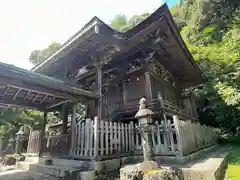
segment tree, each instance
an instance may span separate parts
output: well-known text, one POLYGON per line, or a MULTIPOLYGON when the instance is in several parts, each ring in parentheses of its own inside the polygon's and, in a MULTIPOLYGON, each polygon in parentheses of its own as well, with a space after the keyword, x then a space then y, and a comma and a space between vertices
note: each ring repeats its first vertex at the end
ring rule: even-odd
POLYGON ((209 81, 197 87, 186 90, 190 93, 194 93, 199 98, 200 102, 198 105, 199 116, 202 123, 222 128, 226 132, 235 134, 240 126, 240 122, 239 118, 240 112, 240 64, 238 60, 240 56, 240 47, 239 43, 240 37, 240 21, 239 16, 240 6, 240 2, 234 1, 226 0, 224 5, 223 0, 209 1, 196 1, 186 0, 180 5, 174 7, 171 11, 176 22, 179 23, 185 24, 185 27, 181 27, 181 34, 189 49, 209 81))
MULTIPOLYGON (((237 127, 240 127, 240 72, 240 64, 238 60, 240 56, 240 47, 239 43, 240 37, 240 2, 231 0, 207 0, 203 1, 199 0, 184 0, 179 4, 170 9, 174 19, 180 30, 183 38, 188 47, 207 78, 207 82, 196 87, 190 88, 185 90, 185 93, 193 93, 199 98, 198 110, 200 121, 205 124, 221 128, 227 132, 236 133, 237 127)), ((128 20, 125 15, 117 15, 111 22, 111 26, 115 29, 121 32, 125 32, 133 27, 150 15, 148 13, 134 16, 128 20)))
POLYGON ((142 13, 144 14, 136 15, 135 15, 128 20, 127 21, 127 17, 124 15, 116 15, 114 19, 111 21, 110 22, 110 26, 114 29, 120 32, 124 32, 128 30, 137 25, 145 19, 151 14, 149 13, 142 13))
POLYGON ((41 62, 46 59, 46 58, 50 56, 58 50, 60 49, 61 45, 61 44, 56 42, 52 42, 52 44, 51 44, 46 48, 40 50, 36 50, 32 51, 29 57, 29 61, 33 64, 35 65, 41 62))

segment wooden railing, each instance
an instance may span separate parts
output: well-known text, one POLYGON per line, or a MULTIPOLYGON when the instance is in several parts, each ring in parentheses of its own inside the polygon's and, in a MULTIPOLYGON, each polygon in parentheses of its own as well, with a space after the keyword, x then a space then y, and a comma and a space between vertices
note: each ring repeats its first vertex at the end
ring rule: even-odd
MULTIPOLYGON (((172 115, 177 115, 181 117, 182 119, 186 119, 197 120, 197 117, 194 117, 193 115, 186 112, 185 109, 182 108, 178 106, 177 105, 165 100, 156 98, 158 99, 153 99, 147 102, 148 106, 148 107, 154 111, 158 111, 162 109, 164 109, 167 114, 171 116, 172 115)), ((130 105, 126 105, 123 107, 118 109, 117 111, 120 113, 137 112, 139 104, 131 104, 130 105)))
POLYGON ((61 134, 59 135, 49 136, 45 136, 44 139, 43 152, 43 156, 48 156, 53 157, 64 158, 68 157, 68 155, 70 148, 70 134, 61 134))
POLYGON ((88 119, 83 122, 78 124, 74 129, 72 135, 74 138, 72 146, 73 147, 70 153, 71 157, 81 159, 105 159, 110 157, 108 156, 122 156, 134 151, 136 147, 140 146, 140 144, 136 145, 134 138, 135 134, 135 129, 133 123, 126 123, 116 122, 104 121, 96 119, 94 120, 88 119))
MULTIPOLYGON (((70 157, 75 159, 94 160, 98 161, 101 160, 127 156, 135 154, 142 154, 142 142, 140 134, 136 129, 137 124, 131 122, 127 123, 121 122, 115 122, 99 120, 96 118, 95 120, 87 119, 78 124, 72 129, 71 140, 69 134, 63 135, 49 136, 44 138, 43 156, 48 156, 62 158, 70 157)), ((210 146, 216 143, 216 135, 213 128, 201 125, 195 121, 184 119, 184 120, 177 118, 180 117, 175 115, 163 120, 156 120, 155 125, 152 131, 152 139, 154 151, 154 154, 160 156, 184 156, 210 146)), ((31 133, 30 139, 28 147, 28 152, 36 152, 38 146, 39 142, 33 139, 37 139, 33 133, 31 133)))

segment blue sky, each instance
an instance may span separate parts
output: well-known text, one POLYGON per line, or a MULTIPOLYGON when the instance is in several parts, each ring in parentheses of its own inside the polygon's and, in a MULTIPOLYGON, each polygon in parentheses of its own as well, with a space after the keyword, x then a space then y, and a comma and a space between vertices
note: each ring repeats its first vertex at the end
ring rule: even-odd
MULTIPOLYGON (((1 25, 0 32, 0 47, 1 51, 0 56, 0 61, 18 66, 23 68, 30 69, 32 66, 28 59, 30 52, 35 49, 41 49, 46 47, 53 41, 63 43, 74 34, 88 21, 95 15, 107 23, 117 14, 124 14, 130 17, 133 15, 145 12, 152 12, 157 9, 160 5, 166 1, 156 0, 141 1, 137 0, 123 0, 119 1, 107 0, 89 0, 85 1, 81 0, 9 0, 5 1, 0 1, 0 21, 1 25)), ((178 0, 166 0, 170 8, 178 0)))

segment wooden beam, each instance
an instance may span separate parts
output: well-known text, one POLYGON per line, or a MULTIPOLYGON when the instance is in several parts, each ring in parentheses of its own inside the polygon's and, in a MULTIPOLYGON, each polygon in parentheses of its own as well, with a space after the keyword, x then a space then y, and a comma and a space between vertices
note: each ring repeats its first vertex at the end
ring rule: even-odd
POLYGON ((8 85, 8 86, 16 88, 20 88, 34 92, 41 94, 44 94, 50 96, 57 97, 70 100, 74 102, 79 101, 83 98, 82 97, 78 97, 70 95, 60 91, 55 91, 57 90, 50 89, 40 86, 34 84, 30 84, 23 81, 18 81, 14 79, 6 77, 2 77, 1 75, 0 80, 0 84, 8 85))
POLYGON ((65 100, 63 101, 62 101, 58 103, 47 107, 49 109, 53 108, 57 106, 59 106, 65 103, 69 102, 69 100, 65 100))
POLYGON ((19 107, 29 107, 27 108, 34 109, 42 110, 46 107, 44 105, 38 104, 35 103, 22 100, 14 100, 7 98, 1 98, 0 101, 1 104, 7 104, 5 105, 16 107, 16 106, 19 107))
POLYGON ((48 114, 47 110, 44 110, 44 119, 40 134, 40 145, 39 152, 38 156, 41 157, 42 157, 44 148, 44 138, 46 126, 48 120, 47 119, 47 114, 48 114))

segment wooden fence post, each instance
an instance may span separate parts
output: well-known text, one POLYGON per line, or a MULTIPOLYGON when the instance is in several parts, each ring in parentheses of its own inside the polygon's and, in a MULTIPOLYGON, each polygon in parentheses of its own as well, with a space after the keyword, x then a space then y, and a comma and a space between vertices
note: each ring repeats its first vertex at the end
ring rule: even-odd
POLYGON ((135 134, 134 131, 134 125, 132 120, 130 123, 130 132, 131 144, 131 148, 130 146, 131 151, 134 151, 135 146, 134 139, 135 134))
POLYGON ((31 149, 30 149, 32 141, 32 130, 30 130, 28 141, 27 153, 31 153, 31 149))
POLYGON ((75 140, 76 136, 75 138, 76 131, 75 133, 76 129, 76 104, 73 104, 72 107, 71 122, 71 144, 69 154, 71 156, 73 156, 75 151, 76 146, 75 142, 76 138, 75 140))
POLYGON ((182 127, 179 126, 180 124, 179 120, 180 121, 176 115, 173 116, 174 125, 176 130, 176 134, 177 142, 179 153, 180 156, 183 156, 183 140, 182 133, 180 128, 182 127))

